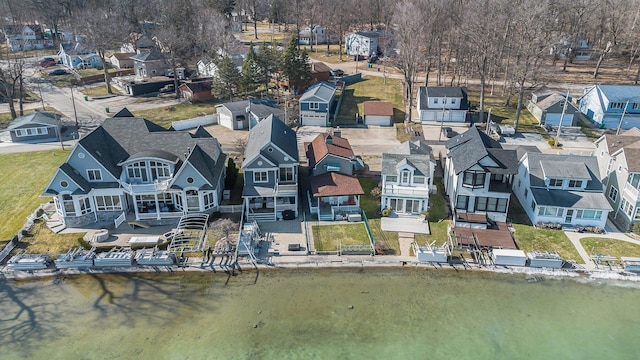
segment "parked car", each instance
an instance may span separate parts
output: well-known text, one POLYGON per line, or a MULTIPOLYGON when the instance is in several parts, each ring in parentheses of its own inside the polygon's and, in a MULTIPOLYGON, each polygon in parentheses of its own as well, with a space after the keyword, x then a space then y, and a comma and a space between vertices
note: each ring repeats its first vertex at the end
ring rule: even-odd
POLYGON ((368 63, 376 63, 378 60, 378 56, 374 54, 375 55, 370 56, 367 60, 368 63))
POLYGON ((67 73, 68 72, 64 69, 56 69, 49 72, 48 75, 52 76, 61 75, 66 75, 67 73))
POLYGON ((330 75, 334 77, 340 77, 344 76, 344 71, 340 69, 333 69, 330 71, 330 75))
POLYGON ((56 64, 56 60, 50 57, 46 57, 44 58, 43 58, 38 61, 38 65, 44 67, 55 66, 56 64))

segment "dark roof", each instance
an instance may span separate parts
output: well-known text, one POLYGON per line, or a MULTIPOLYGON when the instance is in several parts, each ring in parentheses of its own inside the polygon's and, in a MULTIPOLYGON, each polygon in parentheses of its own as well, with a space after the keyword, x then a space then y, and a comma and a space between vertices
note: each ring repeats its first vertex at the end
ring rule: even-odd
POLYGON ((299 161, 296 133, 276 116, 271 115, 260 122, 250 130, 244 155, 243 167, 251 162, 261 154, 270 161, 277 164, 277 161, 270 157, 266 149, 267 145, 272 144, 280 149, 291 159, 295 160, 295 163, 299 161))
MULTIPOLYGON (((424 110, 429 109, 428 104, 428 97, 436 97, 440 98, 444 97, 451 98, 461 98, 460 104, 456 109, 464 110, 468 110, 468 98, 467 91, 466 87, 419 87, 420 106, 420 110, 424 110)), ((442 110, 442 106, 433 109, 442 110)))
POLYGON ((351 160, 355 157, 352 149, 348 140, 338 136, 325 133, 320 134, 307 146, 306 153, 308 159, 309 167, 313 168, 320 161, 329 154, 351 160))
POLYGON ((608 134, 604 135, 607 145, 609 154, 613 154, 623 148, 628 170, 632 172, 640 172, 640 131, 636 128, 632 128, 619 135, 610 135, 608 134))
POLYGON ((376 38, 380 36, 381 34, 381 32, 373 31, 362 31, 358 32, 355 32, 355 34, 366 37, 370 37, 370 38, 374 37, 376 38))
POLYGON ((83 138, 77 143, 81 146, 103 165, 114 177, 119 178, 121 170, 119 164, 145 154, 158 156, 164 158, 170 158, 179 162, 176 166, 176 172, 184 165, 184 161, 191 163, 211 184, 216 184, 221 173, 217 171, 212 172, 208 169, 226 165, 217 163, 224 162, 225 157, 217 140, 211 137, 200 137, 185 131, 171 131, 161 127, 147 120, 139 118, 123 117, 119 118, 109 118, 100 126, 83 138))
POLYGON ((364 192, 357 178, 353 176, 343 174, 336 172, 327 172, 310 178, 311 191, 314 197, 340 196, 353 195, 363 195, 364 192))
POLYGON ((536 153, 529 153, 527 156, 529 173, 530 185, 532 187, 546 188, 545 180, 545 172, 549 171, 553 174, 549 177, 555 176, 565 178, 588 179, 586 190, 593 191, 602 191, 602 184, 599 179, 600 179, 599 169, 596 157, 592 156, 536 153))
POLYGON ((179 87, 187 87, 190 91, 194 93, 201 92, 211 92, 211 83, 209 82, 188 82, 183 84, 179 87))
POLYGON ((225 103, 218 105, 227 108, 231 112, 236 112, 240 111, 241 112, 246 111, 246 109, 251 103, 251 109, 253 113, 254 107, 259 108, 261 107, 257 105, 265 106, 268 107, 273 108, 274 111, 280 109, 277 109, 275 101, 270 98, 259 98, 255 99, 252 99, 248 101, 246 100, 237 101, 233 102, 225 103))
POLYGON ((61 116, 57 114, 48 112, 42 112, 37 110, 29 114, 19 117, 15 119, 9 124, 8 129, 9 130, 15 129, 28 124, 37 124, 51 126, 57 126, 61 116))
POLYGON ((135 117, 126 107, 124 108, 123 108, 111 117, 114 117, 112 118, 130 117, 135 117))
POLYGON ((588 209, 612 210, 611 206, 603 193, 601 192, 572 191, 559 189, 531 188, 531 192, 538 206, 547 206, 571 208, 588 209))
POLYGON ((391 102, 373 101, 365 101, 363 104, 363 115, 384 116, 393 116, 393 105, 391 102))
POLYGON ((124 161, 129 161, 140 158, 156 158, 166 160, 173 163, 177 163, 179 161, 179 157, 176 155, 163 150, 157 149, 146 149, 134 154, 124 161))
POLYGON ((153 48, 148 51, 144 51, 131 57, 132 60, 143 62, 154 61, 165 60, 166 58, 163 54, 154 48, 153 48))
POLYGON ((311 73, 329 73, 331 70, 331 68, 324 63, 322 62, 312 62, 311 65, 311 73))
POLYGON ((477 164, 481 166, 489 173, 502 174, 516 174, 518 170, 518 161, 517 152, 513 150, 502 149, 500 143, 494 140, 487 135, 481 132, 473 125, 469 130, 448 140, 447 143, 447 156, 448 160, 452 161, 455 173, 459 173, 468 169, 477 164), (479 164, 479 161, 486 157, 491 158, 498 166, 484 166, 479 164))
POLYGON ((198 126, 196 129, 195 133, 194 131, 194 137, 203 138, 211 138, 212 136, 203 126, 198 126))
POLYGON ((307 90, 301 97, 299 101, 301 102, 306 101, 318 101, 329 102, 332 98, 336 91, 336 87, 332 84, 324 81, 313 85, 307 89, 307 90))
POLYGON ((417 169, 419 173, 426 176, 430 176, 430 164, 435 162, 433 157, 432 150, 427 144, 421 141, 407 141, 382 154, 382 164, 381 175, 393 175, 397 174, 397 168, 401 162, 406 160, 412 166, 417 169))

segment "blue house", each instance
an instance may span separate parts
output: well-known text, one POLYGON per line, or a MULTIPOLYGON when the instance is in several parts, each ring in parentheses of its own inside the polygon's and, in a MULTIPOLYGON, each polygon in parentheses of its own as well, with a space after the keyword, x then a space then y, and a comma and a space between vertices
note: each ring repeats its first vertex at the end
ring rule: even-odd
POLYGON ((66 160, 56 171, 43 194, 53 198, 56 210, 55 219, 67 227, 80 227, 92 223, 111 223, 124 213, 126 217, 155 224, 175 223, 183 214, 213 212, 219 206, 224 186, 226 158, 218 141, 201 128, 194 132, 167 130, 147 120, 130 116, 130 112, 123 110, 78 141, 66 160))
POLYGON ((579 110, 598 126, 606 129, 617 128, 620 124, 622 129, 629 129, 635 127, 640 127, 640 86, 624 85, 595 85, 585 89, 584 94, 579 103, 579 110))
POLYGON ((302 126, 328 126, 332 106, 336 91, 335 85, 325 82, 320 82, 310 87, 301 97, 299 102, 300 112, 300 122, 302 126))
POLYGON ((78 55, 87 55, 91 52, 79 42, 74 44, 70 43, 60 44, 60 48, 57 55, 60 63, 69 68, 76 68, 77 65, 82 63, 82 59, 78 55))
POLYGON ((244 177, 243 197, 248 219, 259 221, 274 221, 278 219, 288 219, 287 212, 297 218, 298 212, 298 172, 299 160, 296 133, 275 115, 270 115, 250 130, 242 166, 244 177))

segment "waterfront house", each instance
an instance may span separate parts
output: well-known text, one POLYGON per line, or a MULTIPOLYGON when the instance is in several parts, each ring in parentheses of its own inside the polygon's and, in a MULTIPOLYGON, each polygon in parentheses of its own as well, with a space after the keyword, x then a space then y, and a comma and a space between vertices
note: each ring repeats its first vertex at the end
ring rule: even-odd
POLYGON ((610 217, 618 226, 626 230, 630 230, 633 224, 640 221, 640 130, 633 128, 619 135, 605 134, 593 143, 596 149, 594 153, 598 162, 600 177, 604 187, 604 192, 608 201, 614 210, 610 217))
POLYGON ((36 111, 30 114, 16 118, 9 124, 8 129, 12 142, 25 142, 34 143, 55 141, 59 139, 59 133, 61 126, 61 116, 57 114, 48 112, 36 111))
POLYGON ((381 173, 382 181, 381 210, 387 208, 398 214, 417 214, 428 211, 430 190, 433 186, 433 177, 436 165, 431 148, 422 141, 407 141, 398 146, 387 151, 382 154, 382 164, 381 173))
POLYGON ((444 187, 450 201, 450 206, 456 214, 476 214, 487 218, 495 222, 506 221, 509 205, 513 177, 518 171, 518 159, 516 151, 503 149, 501 144, 473 126, 469 130, 448 140, 447 145, 447 151, 444 168, 444 187))
POLYGON ((278 219, 288 218, 287 212, 294 217, 298 217, 298 172, 299 160, 296 133, 275 115, 270 115, 250 130, 242 166, 244 178, 243 197, 248 219, 259 221, 274 221, 278 219))
POLYGON ((425 87, 420 87, 417 96, 417 106, 420 122, 436 121, 455 122, 465 122, 467 113, 469 109, 469 104, 467 94, 467 89, 464 87, 434 87, 429 86, 425 87))
POLYGON ((565 154, 547 154, 532 152, 527 152, 519 161, 518 173, 515 177, 513 185, 513 191, 533 224, 546 223, 556 223, 571 227, 576 226, 594 226, 605 227, 607 216, 611 208, 605 197, 598 167, 598 162, 595 156, 588 156, 565 154))
POLYGON ((323 127, 328 126, 330 119, 330 115, 335 97, 336 89, 335 85, 327 82, 320 82, 308 88, 306 92, 301 97, 299 101, 300 122, 302 126, 319 126, 323 127))
POLYGON ((622 129, 629 129, 635 127, 640 127, 640 86, 634 85, 594 85, 585 89, 584 94, 579 102, 579 110, 584 114, 596 125, 601 128, 608 129, 615 129, 619 127, 622 129))
POLYGON ((58 219, 68 227, 79 227, 96 222, 103 223, 112 221, 123 213, 140 221, 159 223, 167 219, 175 221, 184 214, 215 211, 220 202, 223 189, 226 166, 226 157, 218 141, 205 131, 197 131, 193 134, 186 131, 167 130, 145 119, 126 116, 128 112, 121 112, 125 116, 106 119, 103 124, 79 140, 64 163, 59 167, 46 187, 43 195, 53 198, 58 219))
POLYGON ((359 201, 364 192, 358 180, 353 174, 358 161, 347 139, 342 138, 338 132, 320 134, 310 143, 306 143, 305 147, 309 170, 311 191, 308 195, 308 199, 311 213, 317 215, 319 220, 328 220, 341 219, 352 213, 360 213, 359 201))

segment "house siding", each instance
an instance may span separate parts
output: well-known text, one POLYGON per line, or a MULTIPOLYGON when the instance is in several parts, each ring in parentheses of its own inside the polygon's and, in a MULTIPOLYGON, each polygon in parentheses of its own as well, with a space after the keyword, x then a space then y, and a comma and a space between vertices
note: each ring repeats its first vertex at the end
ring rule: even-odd
POLYGON ((55 127, 47 126, 47 132, 46 134, 27 136, 16 136, 16 130, 21 129, 34 128, 45 127, 45 125, 34 125, 32 126, 23 126, 9 131, 12 142, 40 142, 55 141, 58 139, 57 132, 57 128, 55 127))
POLYGON ((339 164, 340 168, 339 172, 343 174, 349 175, 353 175, 353 165, 350 160, 339 157, 329 154, 322 159, 317 163, 313 169, 312 174, 314 176, 320 175, 327 172, 326 167, 329 164, 339 164))

